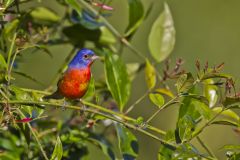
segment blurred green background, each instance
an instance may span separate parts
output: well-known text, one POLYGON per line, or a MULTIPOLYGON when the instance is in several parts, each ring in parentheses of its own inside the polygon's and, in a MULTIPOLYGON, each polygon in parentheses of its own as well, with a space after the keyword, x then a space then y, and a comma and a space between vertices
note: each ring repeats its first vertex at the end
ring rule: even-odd
MULTIPOLYGON (((238 81, 240 71, 238 66, 240 57, 240 0, 168 0, 167 2, 171 10, 175 24, 176 34, 176 43, 175 48, 170 58, 173 65, 176 59, 180 57, 185 61, 184 67, 186 70, 195 71, 195 60, 199 59, 203 63, 208 60, 210 65, 226 62, 224 71, 233 75, 238 81)), ((22 55, 21 62, 19 66, 22 71, 32 76, 42 82, 47 86, 54 77, 64 61, 64 59, 71 50, 71 46, 60 45, 49 48, 53 54, 52 58, 45 54, 26 54, 22 55)), ((219 159, 226 159, 223 151, 219 148, 225 144, 240 144, 240 137, 233 132, 231 127, 224 126, 225 130, 220 126, 213 126, 208 128, 201 136, 204 141, 209 145, 218 156, 219 159)), ((133 38, 131 43, 143 53, 150 58, 147 42, 149 32, 154 21, 163 9, 163 3, 166 1, 158 0, 143 0, 145 11, 153 3, 153 7, 149 17, 144 22, 133 38)), ((108 18, 111 24, 119 31, 123 34, 128 23, 128 9, 126 0, 113 0, 112 5, 114 9, 112 16, 108 18)), ((139 160, 153 159, 157 158, 157 152, 160 144, 154 140, 136 132, 140 145, 140 149, 139 160)), ((151 124, 164 130, 170 129, 174 129, 177 117, 178 106, 175 106, 161 112, 157 118, 151 124)), ((140 73, 133 83, 131 98, 128 104, 131 104, 147 90, 144 80, 144 74, 140 73)), ((157 108, 152 107, 148 99, 144 99, 130 115, 134 117, 142 116, 145 118, 149 117, 157 108)), ((44 89, 44 87, 23 78, 17 76, 15 83, 23 87, 28 87, 40 89, 44 89)), ((51 8, 58 13, 62 14, 63 8, 59 4, 52 0, 42 0, 43 4, 51 8)), ((103 65, 100 61, 92 66, 94 78, 97 79, 103 77, 103 65)), ((141 60, 133 54, 128 49, 124 49, 123 56, 125 62, 137 62, 141 60)), ((162 65, 159 65, 157 70, 162 71, 162 65)), ((41 5, 36 2, 31 5, 41 5)))

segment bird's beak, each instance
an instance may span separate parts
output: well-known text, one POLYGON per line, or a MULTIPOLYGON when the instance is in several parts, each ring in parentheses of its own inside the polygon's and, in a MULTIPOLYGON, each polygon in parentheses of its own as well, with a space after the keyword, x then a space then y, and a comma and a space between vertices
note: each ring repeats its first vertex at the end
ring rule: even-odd
POLYGON ((95 55, 94 54, 91 58, 92 62, 93 61, 100 58, 99 56, 95 55))

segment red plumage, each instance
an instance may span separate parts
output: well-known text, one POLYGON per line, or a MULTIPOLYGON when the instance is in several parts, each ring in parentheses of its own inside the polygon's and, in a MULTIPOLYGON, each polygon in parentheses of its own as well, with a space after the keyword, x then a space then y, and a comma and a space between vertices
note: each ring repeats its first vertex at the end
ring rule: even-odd
POLYGON ((58 85, 58 92, 63 96, 70 99, 74 99, 81 98, 86 92, 88 88, 89 83, 91 78, 91 74, 89 66, 85 68, 72 68, 67 71, 59 82, 58 85))

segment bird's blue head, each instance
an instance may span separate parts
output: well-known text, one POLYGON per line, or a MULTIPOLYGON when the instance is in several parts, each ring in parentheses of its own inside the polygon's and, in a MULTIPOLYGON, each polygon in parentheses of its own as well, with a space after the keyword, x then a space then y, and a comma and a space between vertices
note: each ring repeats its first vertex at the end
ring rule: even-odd
POLYGON ((75 56, 72 60, 69 65, 70 68, 81 68, 90 67, 90 66, 93 62, 94 60, 98 58, 92 50, 88 49, 84 49, 86 48, 79 50, 75 56))

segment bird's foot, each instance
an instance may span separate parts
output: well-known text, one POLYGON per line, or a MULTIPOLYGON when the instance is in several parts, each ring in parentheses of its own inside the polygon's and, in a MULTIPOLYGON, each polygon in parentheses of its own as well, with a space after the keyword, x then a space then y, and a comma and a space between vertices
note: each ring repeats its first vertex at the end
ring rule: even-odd
POLYGON ((62 107, 61 108, 63 112, 64 110, 65 112, 66 108, 67 103, 65 99, 64 98, 63 103, 62 107))
POLYGON ((80 98, 79 100, 80 104, 81 102, 82 112, 85 112, 86 108, 86 106, 80 98))

